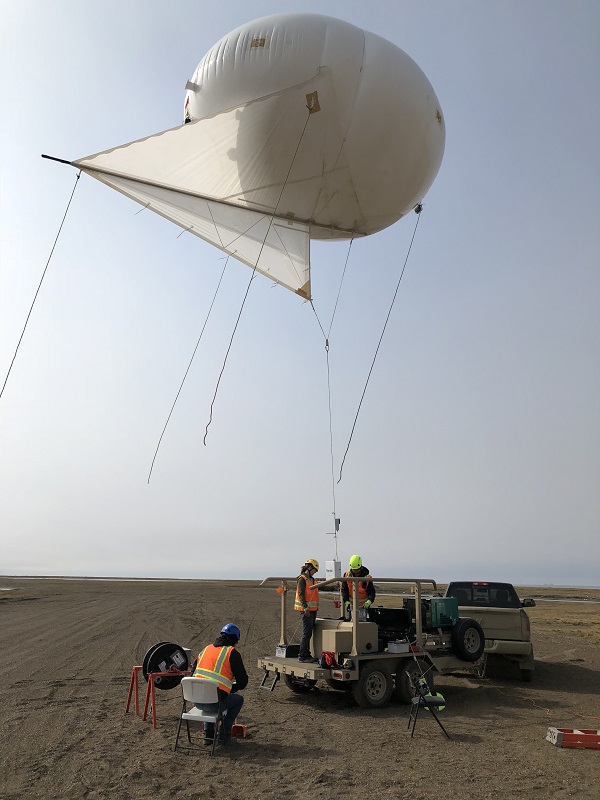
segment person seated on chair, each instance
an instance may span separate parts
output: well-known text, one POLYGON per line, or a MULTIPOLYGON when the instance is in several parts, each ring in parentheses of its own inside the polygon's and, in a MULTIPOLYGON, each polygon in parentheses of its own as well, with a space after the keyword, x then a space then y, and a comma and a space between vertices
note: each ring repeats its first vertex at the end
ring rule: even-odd
MULTIPOLYGON (((241 635, 239 627, 232 623, 226 623, 214 643, 206 646, 198 655, 193 677, 213 681, 218 684, 219 703, 223 713, 227 712, 223 718, 218 736, 218 742, 226 745, 231 743, 231 730, 245 700, 237 692, 247 687, 248 676, 240 653, 235 649, 241 635)), ((214 725, 206 723, 204 732, 205 744, 211 744, 215 734, 214 725)), ((196 704, 199 709, 208 712, 216 712, 219 704, 196 704)))
MULTIPOLYGON (((372 580, 365 580, 358 583, 358 607, 368 609, 372 604, 376 595, 376 591, 372 580)), ((345 578, 350 577, 361 577, 370 578, 369 569, 363 566, 362 559, 359 555, 352 555, 349 562, 350 569, 344 575, 345 578)), ((349 619, 352 606, 353 590, 353 582, 343 581, 341 587, 344 615, 345 619, 349 619)))

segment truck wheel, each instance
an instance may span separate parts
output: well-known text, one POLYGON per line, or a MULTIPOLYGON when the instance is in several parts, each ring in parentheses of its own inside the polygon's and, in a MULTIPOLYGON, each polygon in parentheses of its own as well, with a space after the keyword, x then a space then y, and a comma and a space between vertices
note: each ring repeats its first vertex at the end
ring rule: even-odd
POLYGON ((481 657, 484 651, 485 643, 485 635, 479 623, 472 619, 468 618, 460 618, 452 630, 452 643, 453 649, 456 654, 461 659, 468 662, 475 662, 481 657))
POLYGON ((361 708, 381 708, 388 704, 393 691, 393 681, 391 671, 385 663, 374 661, 365 663, 358 680, 354 683, 352 690, 354 698, 361 708))
POLYGON ((315 686, 316 680, 305 678, 300 678, 287 674, 283 674, 283 679, 286 686, 294 693, 307 693, 315 686))
POLYGON ((423 673, 426 673, 426 678, 430 691, 434 693, 434 676, 429 664, 423 660, 419 660, 418 663, 414 660, 404 660, 399 663, 395 677, 395 686, 394 693, 399 702, 406 704, 410 704, 414 695, 414 689, 412 688, 410 680, 414 680, 423 673))

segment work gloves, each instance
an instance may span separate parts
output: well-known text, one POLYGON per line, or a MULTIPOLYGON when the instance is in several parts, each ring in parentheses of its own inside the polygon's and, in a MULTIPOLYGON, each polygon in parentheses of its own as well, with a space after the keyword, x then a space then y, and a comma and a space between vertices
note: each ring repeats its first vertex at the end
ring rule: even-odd
MULTIPOLYGON (((352 606, 352 603, 349 601, 345 601, 344 604, 344 609, 346 613, 349 613, 352 606)), ((363 606, 365 610, 367 610, 371 607, 372 603, 372 600, 368 599, 364 602, 363 606)))

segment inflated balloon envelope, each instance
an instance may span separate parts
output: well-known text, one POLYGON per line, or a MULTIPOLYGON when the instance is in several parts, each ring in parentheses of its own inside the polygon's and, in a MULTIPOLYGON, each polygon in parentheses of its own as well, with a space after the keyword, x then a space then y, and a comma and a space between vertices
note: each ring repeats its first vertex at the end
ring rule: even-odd
POLYGON ((331 17, 309 14, 280 14, 245 24, 223 38, 203 57, 186 89, 184 125, 76 161, 72 164, 305 298, 310 298, 310 239, 348 239, 372 234, 396 222, 422 200, 439 170, 444 150, 445 126, 439 102, 426 76, 407 54, 383 38, 331 17))

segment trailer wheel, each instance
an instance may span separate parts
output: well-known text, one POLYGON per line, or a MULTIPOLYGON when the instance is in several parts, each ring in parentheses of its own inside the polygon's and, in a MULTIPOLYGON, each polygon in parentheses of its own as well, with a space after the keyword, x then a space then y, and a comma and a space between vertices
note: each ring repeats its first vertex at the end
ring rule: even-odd
POLYGON ((460 618, 452 631, 452 641, 453 649, 456 654, 461 659, 468 662, 475 662, 483 655, 485 644, 485 636, 482 628, 474 619, 468 618, 460 618))
POLYGON ((292 692, 301 694, 309 692, 316 684, 316 680, 305 678, 300 678, 286 674, 282 675, 285 684, 292 692))
POLYGON ((354 698, 361 708, 381 708, 388 704, 393 691, 393 681, 391 672, 388 666, 382 662, 372 661, 366 663, 362 669, 359 678, 354 684, 352 690, 354 698))
POLYGON ((426 673, 426 678, 430 691, 434 693, 434 675, 429 663, 423 660, 416 661, 413 659, 399 662, 395 677, 395 686, 394 693, 399 702, 406 704, 410 704, 414 695, 414 690, 411 685, 411 678, 414 682, 421 674, 426 673))

